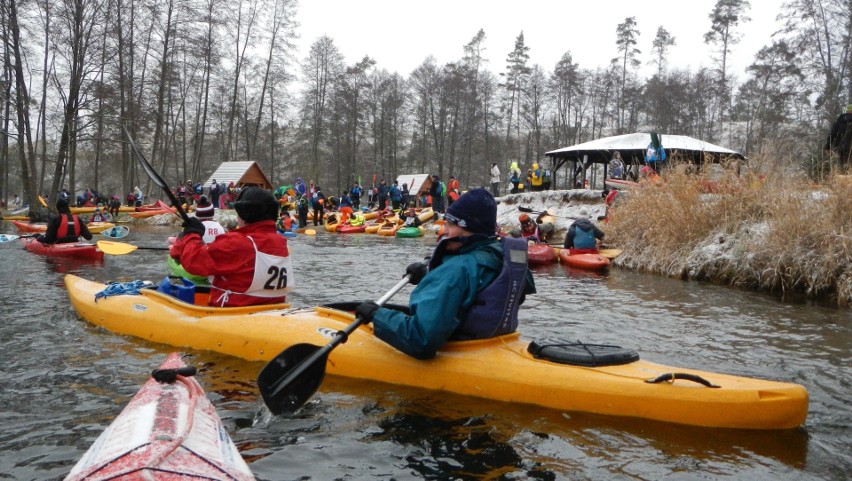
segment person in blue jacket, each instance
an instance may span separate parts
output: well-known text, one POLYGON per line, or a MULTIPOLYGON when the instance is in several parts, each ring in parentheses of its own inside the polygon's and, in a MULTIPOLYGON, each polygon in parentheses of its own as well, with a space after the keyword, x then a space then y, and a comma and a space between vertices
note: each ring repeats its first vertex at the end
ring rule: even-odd
POLYGON ((387 184, 384 178, 382 178, 379 183, 378 188, 378 210, 384 210, 387 206, 387 202, 389 198, 390 187, 387 184))
POLYGON ((598 250, 598 241, 603 239, 604 233, 596 226, 591 222, 589 212, 585 209, 580 209, 578 219, 573 222, 567 231, 563 247, 567 249, 571 249, 573 253, 596 253, 598 250))
POLYGON ((399 186, 398 180, 394 180, 389 190, 389 194, 392 205, 392 210, 396 211, 400 210, 403 199, 402 189, 399 186))
POLYGON ((374 301, 362 302, 355 311, 366 323, 373 322, 375 335, 404 353, 418 359, 431 359, 447 341, 489 338, 515 331, 518 325, 517 310, 527 294, 535 294, 535 285, 526 260, 526 241, 512 238, 497 239, 497 208, 493 195, 485 189, 479 188, 462 195, 445 213, 445 236, 440 240, 427 265, 423 262, 410 264, 407 269, 411 283, 416 285, 410 296, 410 314, 396 310, 379 307, 374 301))

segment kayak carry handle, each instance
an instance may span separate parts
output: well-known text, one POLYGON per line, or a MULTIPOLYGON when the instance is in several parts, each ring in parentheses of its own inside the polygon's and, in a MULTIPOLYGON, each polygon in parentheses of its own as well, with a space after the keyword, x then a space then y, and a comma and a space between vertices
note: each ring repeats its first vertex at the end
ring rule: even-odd
POLYGON ((161 383, 174 383, 179 375, 186 377, 193 376, 197 373, 197 369, 193 366, 186 366, 175 369, 156 369, 152 371, 152 377, 157 381, 161 383))
POLYGON ((721 386, 715 385, 709 381, 697 375, 685 373, 665 373, 653 379, 648 379, 644 381, 647 383, 655 384, 667 381, 672 382, 678 379, 692 381, 703 385, 710 388, 721 388, 721 386))

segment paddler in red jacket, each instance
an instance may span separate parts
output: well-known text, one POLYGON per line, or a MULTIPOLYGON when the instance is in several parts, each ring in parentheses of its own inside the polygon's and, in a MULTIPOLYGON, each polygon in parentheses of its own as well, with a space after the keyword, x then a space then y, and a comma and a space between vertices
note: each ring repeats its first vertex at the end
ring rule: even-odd
POLYGON ((92 236, 85 223, 80 220, 77 215, 72 215, 68 202, 64 199, 59 199, 56 203, 56 208, 59 215, 50 219, 47 225, 46 234, 37 236, 37 240, 43 244, 70 243, 78 242, 80 237, 91 240, 92 236))
POLYGON ((184 231, 171 249, 171 255, 191 274, 209 276, 211 281, 209 305, 220 307, 231 307, 285 302, 285 294, 293 287, 294 281, 287 242, 276 230, 278 203, 270 192, 256 187, 245 187, 233 203, 238 217, 238 228, 218 236, 208 245, 201 240, 205 230, 200 220, 193 218, 184 223, 184 231))

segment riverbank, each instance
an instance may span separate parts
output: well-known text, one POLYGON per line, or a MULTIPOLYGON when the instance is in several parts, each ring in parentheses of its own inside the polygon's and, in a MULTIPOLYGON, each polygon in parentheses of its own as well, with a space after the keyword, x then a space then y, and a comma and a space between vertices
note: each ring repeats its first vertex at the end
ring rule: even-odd
MULTIPOLYGON (((624 251, 614 262, 615 266, 687 280, 699 280, 773 294, 785 300, 807 299, 845 307, 852 304, 852 187, 836 180, 822 185, 813 185, 800 178, 767 177, 757 180, 747 176, 709 179, 675 170, 665 175, 665 182, 629 190, 610 211, 608 223, 597 222, 606 234, 605 244, 624 251)), ((557 220, 551 243, 561 243, 568 228, 584 209, 593 221, 607 214, 601 190, 573 189, 505 195, 498 199, 498 223, 505 232, 518 225, 519 208, 552 212, 557 220)), ((176 216, 158 216, 136 222, 179 227, 181 220, 176 216)), ((220 223, 235 222, 233 211, 217 211, 216 218, 220 223)))
MULTIPOLYGON (((807 299, 847 307, 852 303, 852 190, 842 177, 821 185, 814 185, 802 178, 731 176, 710 180, 701 176, 688 175, 675 169, 662 182, 630 190, 610 212, 608 223, 600 225, 606 234, 605 243, 624 250, 614 262, 616 266, 688 280, 700 280, 774 294, 785 300, 807 299)), ((498 217, 501 225, 517 224, 517 206, 538 210, 553 209, 559 220, 554 240, 564 239, 564 231, 581 208, 586 208, 594 219, 604 215, 605 207, 600 191, 572 190, 521 194, 502 197, 498 217)))

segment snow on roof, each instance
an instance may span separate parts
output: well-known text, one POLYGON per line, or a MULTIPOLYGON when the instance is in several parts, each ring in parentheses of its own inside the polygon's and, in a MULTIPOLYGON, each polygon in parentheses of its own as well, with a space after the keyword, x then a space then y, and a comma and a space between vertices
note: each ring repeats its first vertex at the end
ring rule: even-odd
POLYGON ((204 186, 210 187, 214 179, 218 182, 228 184, 233 181, 235 185, 239 185, 240 181, 253 184, 258 183, 264 183, 269 185, 264 187, 270 188, 272 184, 258 166, 254 169, 255 175, 250 179, 244 179, 249 172, 257 163, 253 161, 230 161, 226 162, 222 162, 213 174, 204 182, 204 186))
POLYGON ((430 174, 401 174, 396 179, 400 187, 404 184, 408 184, 409 191, 413 194, 420 192, 426 182, 426 180, 430 178, 430 174))
MULTIPOLYGON (((651 140, 650 133, 634 133, 602 138, 583 143, 546 152, 545 156, 560 158, 578 158, 588 154, 590 159, 597 160, 593 157, 604 157, 607 162, 615 150, 620 151, 624 157, 626 152, 630 154, 644 153, 651 140)), ((745 158, 739 152, 688 136, 660 134, 662 146, 667 152, 680 151, 686 153, 707 153, 745 158)))

